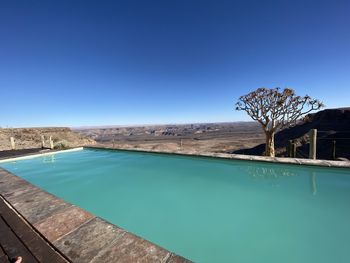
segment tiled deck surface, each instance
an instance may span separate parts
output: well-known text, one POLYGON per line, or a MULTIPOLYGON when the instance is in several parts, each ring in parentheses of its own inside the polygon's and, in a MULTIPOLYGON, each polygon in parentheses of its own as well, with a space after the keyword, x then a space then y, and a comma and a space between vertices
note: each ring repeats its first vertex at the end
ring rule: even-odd
MULTIPOLYGON (((126 231, 101 219, 38 188, 17 176, 5 170, 0 168, 0 190, 1 198, 13 206, 17 213, 13 212, 11 218, 7 218, 6 225, 13 228, 17 221, 22 220, 21 216, 27 220, 28 224, 37 231, 41 233, 42 237, 37 234, 47 244, 46 248, 41 247, 42 253, 46 253, 47 248, 51 246, 67 257, 67 261, 78 262, 143 262, 180 263, 189 261, 126 231)), ((27 255, 20 247, 21 240, 16 243, 10 243, 3 235, 3 229, 1 229, 0 242, 2 250, 0 250, 0 259, 5 259, 7 255, 3 255, 6 247, 12 251, 10 257, 20 256, 25 257, 23 263, 34 262, 64 262, 65 258, 61 257, 63 261, 45 260, 41 257, 30 258, 35 252, 32 247, 27 247, 27 255)), ((1 211, 1 219, 5 217, 1 211)), ((22 231, 16 233, 19 237, 22 231)), ((60 253, 53 251, 58 255, 60 253)))
POLYGON ((0 196, 0 262, 13 262, 11 261, 21 255, 22 259, 22 262, 43 262, 41 261, 56 263, 60 263, 69 262, 56 250, 32 227, 20 216, 16 212, 4 199, 4 198, 0 196))

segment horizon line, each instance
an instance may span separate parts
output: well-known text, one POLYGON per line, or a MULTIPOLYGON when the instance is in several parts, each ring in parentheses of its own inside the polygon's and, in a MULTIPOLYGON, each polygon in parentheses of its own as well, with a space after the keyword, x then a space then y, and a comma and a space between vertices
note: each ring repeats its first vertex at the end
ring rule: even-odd
POLYGON ((61 128, 80 129, 101 128, 118 128, 139 127, 148 127, 155 126, 176 125, 190 125, 211 124, 223 124, 249 122, 256 122, 252 120, 248 120, 250 121, 229 121, 207 122, 202 122, 170 123, 159 123, 151 124, 153 123, 127 124, 120 124, 93 125, 71 126, 68 125, 64 126, 55 126, 57 125, 49 126, 28 126, 2 127, 0 125, 0 129, 25 129, 46 128, 61 128))

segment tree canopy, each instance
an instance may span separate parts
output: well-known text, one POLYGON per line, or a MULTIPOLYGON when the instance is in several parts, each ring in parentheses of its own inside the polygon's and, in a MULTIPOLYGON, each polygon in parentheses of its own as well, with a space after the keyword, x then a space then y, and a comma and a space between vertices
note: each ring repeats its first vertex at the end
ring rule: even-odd
POLYGON ((317 110, 324 106, 322 102, 307 95, 298 97, 293 89, 285 88, 281 93, 279 88, 258 88, 258 89, 246 95, 241 96, 236 104, 236 110, 244 110, 254 120, 258 121, 267 130, 265 131, 272 130, 276 131, 279 128, 283 128, 294 124, 302 117, 312 111, 317 110))
POLYGON ((265 154, 269 156, 275 156, 274 143, 274 136, 277 130, 295 124, 299 119, 312 111, 317 110, 324 106, 322 102, 307 95, 301 96, 296 95, 293 89, 286 88, 282 91, 278 88, 258 88, 258 89, 245 95, 241 96, 236 104, 236 110, 241 110, 246 111, 249 116, 254 120, 260 123, 266 135, 266 147, 265 154))

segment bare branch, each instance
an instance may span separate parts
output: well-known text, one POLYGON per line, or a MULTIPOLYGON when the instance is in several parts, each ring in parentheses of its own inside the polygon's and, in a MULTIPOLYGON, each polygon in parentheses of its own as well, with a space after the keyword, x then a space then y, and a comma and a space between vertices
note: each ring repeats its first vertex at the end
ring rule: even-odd
POLYGON ((265 133, 271 136, 279 129, 293 125, 301 118, 312 111, 322 108, 324 105, 321 101, 314 99, 307 95, 303 97, 296 95, 294 89, 286 88, 282 91, 278 88, 258 88, 258 89, 243 96, 241 96, 236 104, 236 110, 241 110, 246 111, 249 116, 254 120, 259 122, 262 126, 265 133))

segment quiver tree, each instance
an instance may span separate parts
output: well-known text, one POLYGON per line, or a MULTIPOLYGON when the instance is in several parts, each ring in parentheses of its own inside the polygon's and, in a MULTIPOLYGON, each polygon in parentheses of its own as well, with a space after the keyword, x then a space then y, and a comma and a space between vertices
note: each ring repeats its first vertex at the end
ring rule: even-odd
POLYGON ((274 139, 275 133, 280 129, 294 125, 299 119, 314 110, 317 110, 324 106, 322 102, 316 99, 313 99, 307 95, 302 97, 296 95, 294 90, 286 88, 282 91, 278 88, 260 88, 246 95, 240 97, 236 105, 236 110, 244 110, 254 120, 260 123, 266 136, 265 156, 275 157, 274 139))

